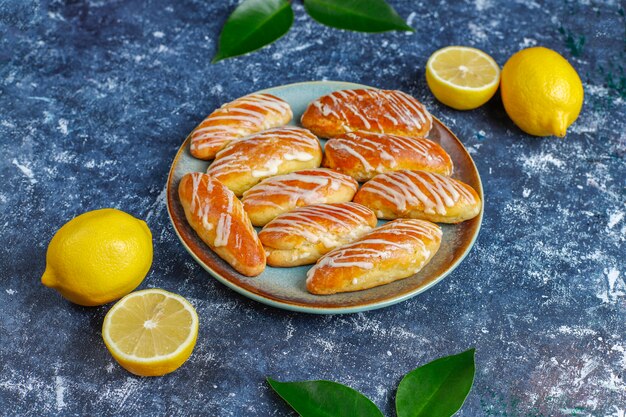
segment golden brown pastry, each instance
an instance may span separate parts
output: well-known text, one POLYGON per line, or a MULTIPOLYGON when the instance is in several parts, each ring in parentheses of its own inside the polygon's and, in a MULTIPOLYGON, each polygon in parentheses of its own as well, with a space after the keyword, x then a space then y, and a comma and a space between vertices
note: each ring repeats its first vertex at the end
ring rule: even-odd
POLYGON ((279 215, 290 211, 298 207, 315 204, 328 203, 338 203, 351 201, 358 188, 358 183, 351 177, 341 173, 327 169, 320 168, 300 171, 267 179, 244 193, 242 203, 254 226, 263 226, 279 215))
POLYGON ((359 130, 378 133, 385 133, 411 137, 425 137, 431 129, 432 123, 432 117, 422 104, 408 94, 395 90, 358 89, 354 90, 340 90, 318 98, 309 104, 301 119, 301 124, 320 137, 329 138, 345 133, 359 130))
POLYGON ((363 132, 350 132, 331 139, 325 144, 322 166, 336 170, 351 176, 360 182, 368 181, 378 174, 391 171, 406 170, 420 170, 437 173, 448 176, 452 174, 453 168, 452 160, 442 147, 432 141, 422 138, 412 138, 386 134, 363 132))
POLYGON ((265 248, 269 265, 279 267, 287 267, 303 265, 314 263, 323 255, 333 249, 356 240, 377 225, 377 219, 373 212, 365 206, 350 202, 345 203, 320 204, 301 207, 277 217, 266 225, 259 233, 259 238, 265 248))
POLYGON ((233 140, 237 140, 260 131, 285 125, 292 119, 293 115, 289 104, 279 98, 269 94, 251 94, 225 104, 205 118, 198 127, 192 131, 191 136, 190 152, 194 157, 205 160, 213 159, 216 153, 233 140))
POLYGON ((362 290, 378 286, 411 276, 419 271, 428 263, 438 250, 441 242, 442 233, 440 227, 427 221, 411 219, 400 219, 388 223, 370 232, 351 244, 339 247, 327 253, 307 273, 306 287, 309 292, 319 295, 362 290))
POLYGON ((478 215, 481 209, 481 200, 475 190, 470 186, 460 181, 437 174, 420 171, 411 171, 405 170, 381 174, 364 184, 355 197, 354 201, 367 206, 375 212, 378 218, 386 219, 407 218, 421 219, 444 223, 458 223, 472 218, 478 215))
POLYGON ((298 127, 289 126, 287 127, 271 129, 254 135, 245 140, 233 142, 218 153, 214 161, 208 168, 207 173, 224 184, 238 196, 264 179, 272 176, 284 174, 299 170, 319 167, 322 159, 322 151, 320 143, 316 136, 309 131, 298 127))
POLYGON ((266 263, 265 253, 261 243, 246 214, 241 203, 232 192, 218 181, 203 173, 187 173, 181 180, 178 188, 179 196, 182 205, 188 222, 202 240, 219 256, 227 262, 236 270, 245 276, 257 276, 264 270, 266 263))

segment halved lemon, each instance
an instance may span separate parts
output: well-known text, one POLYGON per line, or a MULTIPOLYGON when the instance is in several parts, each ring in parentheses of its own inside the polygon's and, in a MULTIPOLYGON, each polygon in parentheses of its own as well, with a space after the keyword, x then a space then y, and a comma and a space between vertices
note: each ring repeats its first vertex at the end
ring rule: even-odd
POLYGON ((446 105, 458 110, 467 110, 476 108, 487 102, 496 93, 500 79, 500 68, 493 58, 478 49, 460 46, 451 46, 439 50, 432 54, 427 63, 426 70, 426 78, 429 88, 437 99, 446 105))
POLYGON ((189 358, 196 343, 198 331, 198 316, 193 306, 184 297, 159 289, 147 289, 129 294, 116 303, 107 314, 103 322, 102 334, 106 346, 116 361, 129 372, 142 376, 160 376, 176 370, 189 358))

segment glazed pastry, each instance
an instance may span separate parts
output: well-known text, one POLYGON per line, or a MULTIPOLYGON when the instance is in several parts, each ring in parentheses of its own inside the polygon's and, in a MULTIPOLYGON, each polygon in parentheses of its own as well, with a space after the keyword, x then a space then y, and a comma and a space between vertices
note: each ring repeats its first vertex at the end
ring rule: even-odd
POLYGON ((289 104, 279 98, 269 94, 251 94, 225 104, 205 118, 200 125, 191 132, 191 139, 190 152, 194 157, 205 160, 213 159, 216 153, 233 140, 237 140, 258 132, 268 129, 285 125, 292 119, 293 115, 289 104))
POLYGON ((319 167, 322 159, 322 150, 318 138, 306 129, 291 126, 272 129, 254 135, 244 140, 232 143, 219 152, 206 172, 224 184, 238 196, 264 179, 272 176, 284 174, 299 170, 319 167))
POLYGON ((357 191, 358 183, 350 176, 324 168, 299 171, 267 179, 244 193, 242 203, 254 226, 263 226, 279 215, 290 211, 298 207, 315 204, 328 203, 339 203, 351 201, 357 191))
POLYGON ((448 176, 452 174, 453 168, 452 160, 443 148, 434 142, 423 138, 412 138, 386 134, 362 132, 350 132, 329 140, 325 145, 322 166, 336 170, 351 176, 360 182, 368 181, 380 173, 407 169, 428 171, 448 176))
POLYGON ((342 90, 320 97, 309 104, 301 119, 301 124, 320 137, 329 138, 345 133, 359 130, 378 133, 385 133, 411 137, 425 137, 431 129, 432 123, 432 117, 422 104, 408 94, 395 90, 358 89, 354 90, 342 90))
POLYGON ((390 222, 379 228, 373 230, 353 243, 334 249, 323 256, 307 274, 306 287, 309 292, 319 295, 362 290, 378 286, 411 276, 421 270, 431 259, 439 248, 442 236, 441 229, 436 225, 427 221, 411 219, 401 219, 390 222))
POLYGON ((227 262, 236 270, 245 276, 257 276, 265 269, 266 261, 264 249, 243 208, 241 203, 229 189, 208 175, 201 173, 187 173, 181 180, 178 188, 179 196, 182 205, 188 222, 201 239, 205 243, 219 256, 227 262))
POLYGON ((458 223, 472 218, 478 215, 481 209, 481 200, 475 190, 470 186, 460 181, 437 174, 420 171, 411 171, 405 170, 381 174, 364 184, 353 200, 370 208, 376 213, 378 218, 386 219, 407 218, 421 219, 444 223, 458 223))
POLYGON ((344 203, 311 205, 299 208, 279 216, 267 224, 259 233, 259 238, 265 248, 269 265, 279 267, 289 267, 314 263, 323 255, 333 249, 356 240, 376 226, 377 220, 373 212, 369 209, 359 204, 350 202, 344 203))

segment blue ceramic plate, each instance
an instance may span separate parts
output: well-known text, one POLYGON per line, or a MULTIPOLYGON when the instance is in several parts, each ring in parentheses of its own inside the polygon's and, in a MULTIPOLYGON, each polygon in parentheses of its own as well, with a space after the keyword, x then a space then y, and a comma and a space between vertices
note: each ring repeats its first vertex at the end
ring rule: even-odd
MULTIPOLYGON (((443 239, 440 249, 428 265, 414 276, 386 285, 363 291, 324 296, 314 295, 307 292, 305 286, 305 277, 309 266, 286 268, 267 267, 260 276, 252 278, 241 275, 215 254, 197 236, 187 222, 177 195, 178 183, 183 175, 190 172, 205 172, 210 162, 193 158, 189 152, 189 138, 187 138, 176 155, 170 171, 167 186, 167 201, 168 211, 175 230, 184 246, 198 263, 219 281, 243 295, 257 301, 276 307, 290 310, 322 314, 352 313, 385 307, 410 298, 428 289, 440 281, 457 267, 470 250, 478 234, 482 220, 482 212, 478 217, 457 225, 443 225, 443 239)), ((297 124, 308 103, 321 96, 342 89, 369 88, 362 85, 344 82, 322 81, 293 84, 262 90, 284 99, 291 105, 294 115, 293 124, 297 124)), ((428 137, 441 145, 451 155, 455 169, 454 177, 471 185, 484 201, 481 181, 477 170, 469 154, 453 133, 435 118, 434 125, 428 137)))

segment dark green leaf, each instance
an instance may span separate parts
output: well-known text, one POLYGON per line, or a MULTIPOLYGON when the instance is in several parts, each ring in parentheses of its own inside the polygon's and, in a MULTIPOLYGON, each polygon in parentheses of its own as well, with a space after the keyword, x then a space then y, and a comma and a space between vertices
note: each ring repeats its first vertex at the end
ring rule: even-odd
POLYGON ((267 377, 268 384, 301 416, 306 417, 383 417, 382 413, 372 401, 357 391, 344 385, 330 381, 322 381, 280 382, 267 377))
POLYGON ((244 0, 229 17, 222 30, 219 41, 219 49, 213 60, 213 62, 251 52, 275 41, 287 33, 293 22, 294 17, 292 8, 287 0, 244 0))
POLYGON ((472 386, 475 372, 474 356, 475 350, 471 349, 462 353, 441 358, 420 367, 407 374, 400 382, 396 396, 396 411, 398 417, 450 417, 461 408, 472 386))
POLYGON ((317 21, 325 25, 337 28, 363 32, 382 32, 395 30, 406 31, 414 31, 397 13, 385 0, 303 0, 307 13, 317 21))

